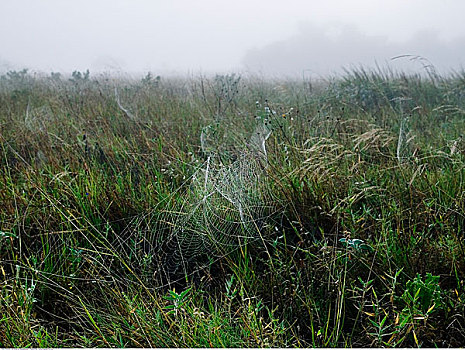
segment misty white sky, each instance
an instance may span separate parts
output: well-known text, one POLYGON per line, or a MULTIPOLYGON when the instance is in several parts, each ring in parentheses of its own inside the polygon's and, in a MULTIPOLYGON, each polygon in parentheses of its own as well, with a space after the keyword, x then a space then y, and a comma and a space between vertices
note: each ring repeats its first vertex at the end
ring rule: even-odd
MULTIPOLYGON (((351 65, 383 63, 395 56, 405 54, 422 55, 442 70, 459 69, 465 65, 465 26, 463 20, 465 0, 353 0, 233 0, 79 0, 0 0, 0 72, 10 69, 28 68, 32 70, 70 72, 89 68, 91 72, 114 71, 164 74, 169 72, 188 73, 242 72, 247 71, 277 74, 326 74, 351 65)), ((408 63, 415 69, 421 69, 419 63, 408 63)), ((393 65, 407 60, 394 60, 393 65)))

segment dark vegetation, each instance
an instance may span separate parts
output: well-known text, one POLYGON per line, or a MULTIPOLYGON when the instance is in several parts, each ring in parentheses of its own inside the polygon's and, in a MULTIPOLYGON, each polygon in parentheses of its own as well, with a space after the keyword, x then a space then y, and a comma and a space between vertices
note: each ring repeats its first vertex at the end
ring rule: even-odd
POLYGON ((462 135, 465 129, 465 72, 444 77, 434 74, 416 75, 359 69, 331 81, 277 81, 233 75, 179 79, 148 76, 141 80, 116 79, 76 72, 69 79, 59 75, 36 76, 25 71, 10 72, 0 78, 0 347, 295 347, 398 346, 457 347, 465 345, 465 145, 462 135), (269 131, 265 154, 254 151, 254 139, 269 131))

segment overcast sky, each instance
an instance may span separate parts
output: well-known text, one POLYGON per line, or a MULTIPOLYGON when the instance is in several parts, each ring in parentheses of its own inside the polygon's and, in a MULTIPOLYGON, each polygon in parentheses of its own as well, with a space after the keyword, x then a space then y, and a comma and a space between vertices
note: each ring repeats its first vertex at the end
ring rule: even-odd
POLYGON ((0 0, 0 72, 10 69, 28 68, 32 70, 69 72, 88 69, 92 72, 108 71, 170 73, 216 73, 249 71, 276 74, 328 74, 353 65, 391 62, 393 66, 405 64, 412 69, 421 69, 420 63, 402 59, 390 61, 392 57, 406 54, 423 56, 441 70, 459 69, 465 65, 465 26, 463 21, 465 1, 461 0, 314 0, 107 0, 0 0))

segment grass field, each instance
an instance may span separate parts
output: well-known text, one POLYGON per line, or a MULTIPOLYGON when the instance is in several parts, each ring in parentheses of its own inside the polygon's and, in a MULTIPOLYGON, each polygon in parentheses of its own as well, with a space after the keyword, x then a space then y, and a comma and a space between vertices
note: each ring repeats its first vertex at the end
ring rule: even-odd
POLYGON ((359 69, 347 72, 343 77, 318 81, 277 80, 231 74, 212 77, 159 78, 148 74, 143 80, 93 76, 86 72, 74 72, 71 77, 34 75, 24 71, 9 72, 0 78, 0 347, 360 347, 457 347, 465 345, 465 139, 465 73, 410 75, 387 70, 371 71, 359 69))

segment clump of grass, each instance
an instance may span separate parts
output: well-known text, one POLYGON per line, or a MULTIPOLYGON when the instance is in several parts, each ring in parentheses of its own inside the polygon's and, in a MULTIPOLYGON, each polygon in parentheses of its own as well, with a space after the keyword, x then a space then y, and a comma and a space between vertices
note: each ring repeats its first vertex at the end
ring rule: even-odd
POLYGON ((427 76, 361 69, 348 72, 343 78, 320 82, 276 81, 235 75, 181 79, 146 76, 142 81, 91 76, 89 72, 74 72, 71 77, 30 75, 27 71, 10 72, 0 78, 0 200, 0 345, 6 347, 66 347, 70 346, 141 347, 199 347, 460 346, 465 339, 465 313, 464 188, 465 164, 462 144, 464 72, 442 77, 435 74, 427 76))

